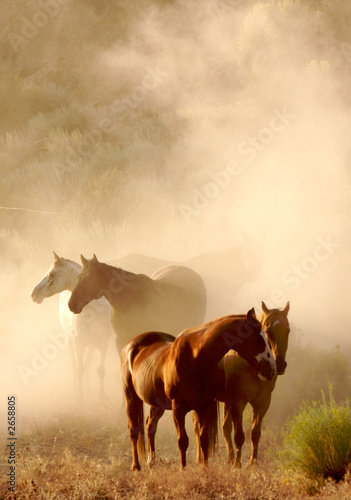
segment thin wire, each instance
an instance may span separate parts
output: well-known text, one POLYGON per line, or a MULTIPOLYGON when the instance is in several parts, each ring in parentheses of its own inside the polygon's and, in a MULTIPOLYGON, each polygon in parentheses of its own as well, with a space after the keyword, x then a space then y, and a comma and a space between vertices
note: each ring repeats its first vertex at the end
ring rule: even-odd
POLYGON ((5 210, 11 210, 24 211, 36 213, 40 213, 50 215, 64 215, 64 213, 56 212, 51 212, 36 210, 24 208, 16 207, 6 207, 0 206, 0 209, 5 210))

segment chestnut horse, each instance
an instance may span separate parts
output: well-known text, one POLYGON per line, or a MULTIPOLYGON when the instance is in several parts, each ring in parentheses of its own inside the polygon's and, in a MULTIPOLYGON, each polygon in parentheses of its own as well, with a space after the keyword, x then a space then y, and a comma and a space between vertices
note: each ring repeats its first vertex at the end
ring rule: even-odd
POLYGON ((160 269, 153 274, 151 278, 143 274, 136 274, 99 262, 94 254, 92 261, 81 256, 83 268, 78 278, 68 303, 70 310, 74 313, 80 313, 85 306, 93 300, 104 296, 112 307, 112 325, 116 334, 117 348, 119 352, 128 341, 137 335, 147 331, 165 331, 175 335, 188 326, 194 326, 203 323, 206 310, 206 290, 203 280, 196 272, 189 268, 181 266, 167 266, 160 269))
POLYGON ((144 450, 144 436, 143 401, 151 406, 147 424, 149 463, 155 460, 155 449, 154 442, 157 424, 166 409, 172 410, 178 437, 178 445, 180 452, 182 469, 186 464, 186 452, 189 442, 185 427, 185 415, 192 410, 196 413, 199 424, 199 438, 203 456, 203 462, 207 463, 211 431, 217 424, 217 414, 214 396, 224 382, 217 365, 228 350, 235 349, 264 379, 272 379, 276 371, 276 363, 260 323, 255 317, 253 308, 245 315, 226 316, 197 327, 184 330, 176 339, 169 334, 157 332, 147 332, 136 337, 123 348, 121 355, 121 369, 133 456, 132 470, 140 470, 138 451, 144 450))
MULTIPOLYGON (((225 378, 224 390, 216 392, 216 400, 225 402, 224 419, 222 425, 229 461, 234 463, 235 467, 241 467, 241 450, 245 440, 243 428, 243 412, 248 402, 252 407, 251 452, 250 463, 253 464, 257 462, 258 445, 261 433, 261 427, 262 421, 270 405, 272 392, 276 384, 277 376, 284 374, 287 364, 285 360, 288 344, 288 340, 290 329, 288 318, 289 302, 285 305, 284 309, 268 309, 264 302, 262 302, 262 314, 258 316, 271 347, 277 366, 277 374, 270 380, 264 381, 257 376, 257 372, 239 355, 233 352, 227 353, 220 364, 220 369, 225 378), (235 456, 231 436, 233 422, 234 424, 234 439, 236 451, 235 456)), ((194 414, 195 432, 199 441, 198 423, 194 414)), ((198 452, 198 461, 202 460, 199 442, 197 446, 198 452)))

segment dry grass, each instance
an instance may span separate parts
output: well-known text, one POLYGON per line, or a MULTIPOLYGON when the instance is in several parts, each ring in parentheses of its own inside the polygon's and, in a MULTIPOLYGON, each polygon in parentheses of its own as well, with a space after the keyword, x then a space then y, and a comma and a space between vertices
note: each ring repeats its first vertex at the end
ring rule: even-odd
MULTIPOLYGON (((7 453, 4 446, 2 453, 2 482, 0 486, 0 499, 34 499, 115 499, 119 498, 138 499, 213 499, 222 498, 255 499, 306 498, 313 492, 312 486, 299 477, 280 471, 274 462, 271 435, 269 428, 262 434, 261 461, 258 467, 253 468, 245 465, 242 470, 234 470, 226 462, 226 456, 222 438, 218 454, 206 469, 201 469, 195 462, 194 444, 189 427, 191 442, 188 454, 188 465, 185 471, 179 471, 179 459, 171 416, 167 416, 161 421, 157 439, 158 461, 156 468, 149 470, 144 461, 141 473, 130 471, 131 453, 124 411, 115 404, 97 404, 66 412, 48 412, 43 415, 21 414, 21 431, 18 438, 16 472, 17 489, 16 496, 9 494, 5 481, 7 453)), ((314 498, 351 498, 351 487, 348 482, 337 484, 330 482, 314 498)), ((247 464, 248 447, 246 443, 244 458, 247 464)))

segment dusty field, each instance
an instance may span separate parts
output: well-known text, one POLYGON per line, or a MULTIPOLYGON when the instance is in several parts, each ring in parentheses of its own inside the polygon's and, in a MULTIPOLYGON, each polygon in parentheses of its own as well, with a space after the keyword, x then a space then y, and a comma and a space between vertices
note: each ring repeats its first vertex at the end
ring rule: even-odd
POLYGON ((2 446, 0 499, 115 499, 119 498, 138 499, 212 499, 223 498, 256 499, 307 498, 312 492, 315 498, 351 498, 351 485, 347 482, 337 485, 330 482, 317 493, 303 478, 295 477, 287 471, 280 470, 276 455, 280 445, 277 433, 265 427, 261 442, 259 467, 247 467, 249 449, 248 440, 244 448, 244 468, 236 471, 227 464, 223 438, 220 436, 218 453, 206 469, 202 469, 195 463, 195 452, 190 419, 188 428, 190 439, 187 470, 179 472, 179 459, 174 428, 170 414, 164 416, 160 423, 157 439, 158 461, 156 468, 149 470, 144 462, 141 473, 134 473, 130 470, 131 453, 124 411, 116 401, 103 403, 72 405, 70 410, 53 411, 45 410, 40 414, 22 412, 16 450, 16 496, 6 490, 8 486, 4 479, 8 471, 6 445, 2 446))

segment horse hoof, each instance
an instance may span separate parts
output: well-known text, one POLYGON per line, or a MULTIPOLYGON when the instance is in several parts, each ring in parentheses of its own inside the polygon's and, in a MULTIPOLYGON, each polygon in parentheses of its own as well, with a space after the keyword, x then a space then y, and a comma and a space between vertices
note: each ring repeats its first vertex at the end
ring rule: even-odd
POLYGON ((140 471, 141 469, 140 464, 133 464, 131 468, 132 471, 140 471))

